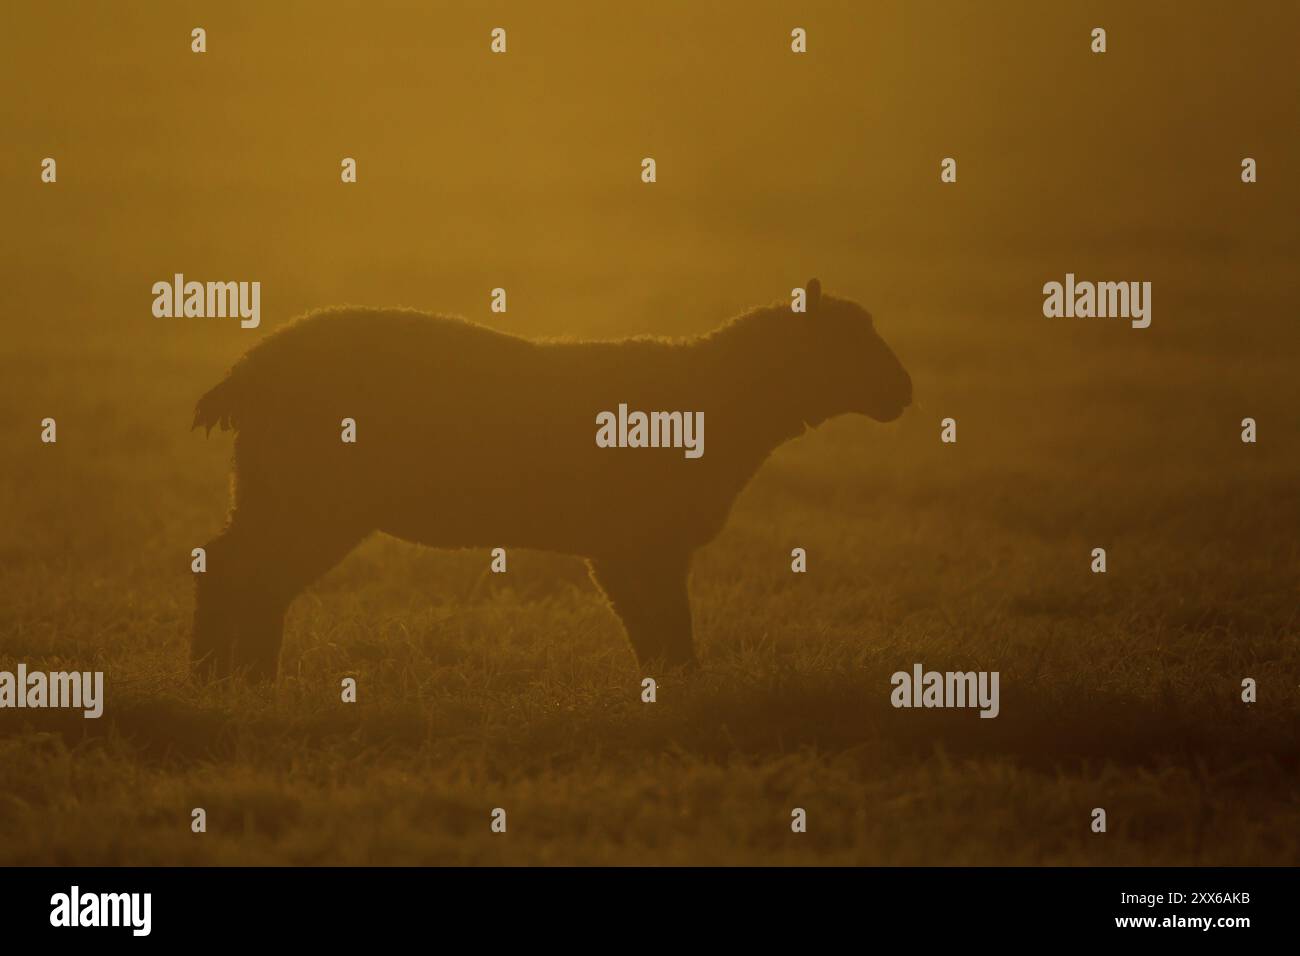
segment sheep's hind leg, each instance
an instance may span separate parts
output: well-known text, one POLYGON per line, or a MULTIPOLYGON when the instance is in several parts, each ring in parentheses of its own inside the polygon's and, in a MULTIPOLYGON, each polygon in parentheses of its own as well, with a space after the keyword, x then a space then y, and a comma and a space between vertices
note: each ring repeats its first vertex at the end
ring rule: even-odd
POLYGON ((215 538, 205 545, 205 570, 196 576, 196 599, 190 652, 192 672, 202 682, 229 677, 231 673, 237 622, 240 565, 244 562, 247 549, 245 529, 236 525, 232 518, 231 523, 215 538))
POLYGON ((283 640, 284 621, 289 605, 301 591, 336 564, 359 543, 368 531, 320 519, 292 524, 278 523, 267 528, 259 538, 259 547, 243 571, 238 620, 232 648, 232 671, 255 681, 270 681, 276 679, 283 640))
POLYGON ((229 527, 208 545, 207 570, 197 578, 197 598, 190 661, 199 680, 224 679, 237 673, 255 680, 273 680, 277 674, 286 610, 299 592, 344 557, 364 536, 366 531, 325 521, 288 522, 282 513, 277 519, 256 521, 237 508, 229 527))
POLYGON ((698 663, 695 653, 687 582, 689 559, 683 556, 667 560, 637 556, 617 559, 593 559, 589 563, 593 579, 603 591, 621 620, 641 666, 695 667, 698 663))

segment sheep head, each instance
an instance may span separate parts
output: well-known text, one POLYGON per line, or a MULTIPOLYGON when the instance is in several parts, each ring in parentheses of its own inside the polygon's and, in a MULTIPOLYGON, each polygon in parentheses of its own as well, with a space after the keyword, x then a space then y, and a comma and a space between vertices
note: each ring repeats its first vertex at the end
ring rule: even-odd
POLYGON ((809 369, 816 378, 807 385, 823 406, 818 417, 825 418, 844 413, 860 413, 882 422, 895 421, 912 402, 912 380, 896 355, 876 331, 871 315, 855 301, 822 295, 820 282, 814 277, 806 285, 806 313, 795 315, 796 331, 801 341, 799 350, 809 361, 809 369))

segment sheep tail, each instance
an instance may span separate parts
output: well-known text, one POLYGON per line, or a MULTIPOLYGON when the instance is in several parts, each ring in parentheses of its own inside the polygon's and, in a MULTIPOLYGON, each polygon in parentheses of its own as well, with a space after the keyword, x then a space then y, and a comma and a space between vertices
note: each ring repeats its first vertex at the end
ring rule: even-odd
POLYGON ((204 427, 209 435, 214 426, 219 426, 222 431, 238 427, 238 422, 235 416, 235 405, 232 385, 234 384, 232 377, 227 376, 202 396, 196 403, 192 428, 204 427))

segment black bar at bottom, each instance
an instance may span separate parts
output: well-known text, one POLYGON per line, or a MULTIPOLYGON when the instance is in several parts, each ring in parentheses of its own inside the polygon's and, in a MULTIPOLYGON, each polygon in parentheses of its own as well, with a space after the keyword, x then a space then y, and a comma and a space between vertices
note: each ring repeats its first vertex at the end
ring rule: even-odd
POLYGON ((150 941, 213 944, 282 940, 324 946, 414 937, 435 945, 497 944, 515 937, 525 944, 586 941, 606 949, 641 940, 660 947, 712 936, 733 944, 749 938, 768 945, 787 940, 806 949, 825 949, 841 933, 864 944, 907 933, 928 944, 938 940, 1103 939, 1179 945, 1196 937, 1226 944, 1261 938, 1290 937, 1295 928, 1295 869, 1159 868, 1097 869, 926 868, 892 869, 463 869, 33 868, 0 871, 0 939, 63 942, 146 944, 150 941))

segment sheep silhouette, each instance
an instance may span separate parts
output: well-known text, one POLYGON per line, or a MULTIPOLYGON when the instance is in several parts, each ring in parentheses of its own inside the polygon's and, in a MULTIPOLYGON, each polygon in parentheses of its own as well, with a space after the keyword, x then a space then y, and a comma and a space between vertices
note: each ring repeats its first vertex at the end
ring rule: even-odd
POLYGON ((432 547, 533 548, 582 556, 617 614, 640 662, 647 665, 692 665, 696 663, 687 582, 691 555, 719 533, 736 498, 773 449, 835 415, 858 412, 884 422, 897 418, 911 401, 912 380, 859 304, 825 295, 816 279, 807 285, 807 312, 794 312, 788 303, 749 312, 698 338, 535 342, 456 319, 403 310, 334 309, 302 318, 257 343, 197 404, 193 427, 235 429, 232 508, 225 529, 207 545, 207 572, 198 576, 191 658, 197 676, 204 680, 237 674, 272 680, 277 673, 285 614, 294 596, 376 530, 432 547), (701 457, 688 458, 679 447, 598 447, 597 415, 622 404, 636 410, 703 412, 708 434, 701 457), (341 441, 344 418, 355 421, 355 443, 341 441))

